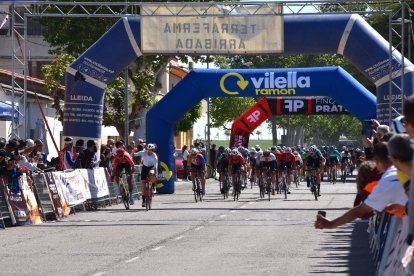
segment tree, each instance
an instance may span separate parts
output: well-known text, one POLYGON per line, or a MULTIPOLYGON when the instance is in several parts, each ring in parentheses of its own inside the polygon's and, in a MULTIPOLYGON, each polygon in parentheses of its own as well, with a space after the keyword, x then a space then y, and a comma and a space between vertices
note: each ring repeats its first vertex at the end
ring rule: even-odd
POLYGON ((256 133, 258 140, 260 140, 260 135, 263 133, 259 130, 257 130, 256 133))
POLYGON ((211 98, 210 112, 212 121, 212 127, 222 127, 238 118, 239 116, 252 106, 256 102, 254 98, 211 98))

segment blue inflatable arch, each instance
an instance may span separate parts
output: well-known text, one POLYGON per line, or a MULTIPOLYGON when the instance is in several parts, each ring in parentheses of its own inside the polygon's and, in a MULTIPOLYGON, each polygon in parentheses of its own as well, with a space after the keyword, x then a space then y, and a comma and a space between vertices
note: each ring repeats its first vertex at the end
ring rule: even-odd
MULTIPOLYGON (((65 104, 63 124, 63 135, 86 139, 100 139, 101 135, 103 104, 103 89, 111 81, 129 64, 141 54, 140 22, 138 18, 131 17, 121 19, 93 45, 72 64, 66 70, 66 83, 65 104)), ((388 91, 389 80, 388 71, 388 42, 384 39, 368 24, 358 15, 302 15, 285 17, 284 28, 285 54, 306 54, 337 53, 346 57, 367 77, 377 85, 377 118, 384 122, 388 117, 387 109, 389 96, 388 91)), ((174 192, 174 186, 173 177, 168 177, 173 167, 172 146, 172 136, 167 134, 164 141, 159 142, 158 132, 152 133, 153 118, 159 119, 156 129, 166 129, 172 132, 172 127, 170 123, 179 118, 177 114, 183 114, 192 107, 194 103, 207 96, 214 96, 216 92, 225 97, 222 92, 210 91, 210 95, 199 95, 200 90, 186 90, 182 95, 180 107, 183 112, 177 110, 177 102, 170 102, 171 97, 168 93, 153 109, 162 112, 172 112, 171 118, 165 119, 167 115, 156 114, 151 110, 147 117, 147 140, 156 142, 160 148, 161 158, 167 172, 163 187, 160 192, 170 193, 174 192)), ((211 87, 216 85, 211 82, 222 76, 219 70, 215 75, 207 72, 198 78, 192 77, 176 89, 183 85, 199 87, 199 82, 206 81, 205 85, 211 87)), ((405 94, 412 95, 413 81, 413 66, 411 62, 404 60, 405 72, 404 81, 406 89, 405 94)), ((399 86, 401 81, 401 55, 393 51, 393 81, 399 86)), ((317 85, 324 89, 318 91, 310 89, 320 96, 322 92, 330 91, 335 94, 337 84, 325 78, 324 83, 332 86, 324 87, 322 83, 317 85)), ((400 109, 401 105, 398 99, 402 93, 394 85, 391 98, 397 100, 393 104, 396 109, 400 109)), ((349 82, 342 81, 348 88, 356 85, 347 74, 343 73, 336 73, 335 79, 349 79, 349 82)), ((352 112, 352 108, 346 105, 340 95, 326 95, 332 97, 345 106, 352 112)), ((239 71, 243 78, 256 77, 245 71, 239 71)), ((246 84, 240 79, 241 88, 246 84)), ((200 70, 190 74, 199 75, 200 70)), ((353 98, 354 102, 360 99, 353 98)), ((339 72, 344 70, 334 69, 339 72)), ((230 76, 229 81, 235 76, 230 76)), ((361 113, 357 116, 364 117, 361 113)), ((250 94, 242 96, 254 96, 250 94)), ((374 113, 367 117, 373 117, 374 113)), ((237 90, 227 90, 231 92, 237 90)))

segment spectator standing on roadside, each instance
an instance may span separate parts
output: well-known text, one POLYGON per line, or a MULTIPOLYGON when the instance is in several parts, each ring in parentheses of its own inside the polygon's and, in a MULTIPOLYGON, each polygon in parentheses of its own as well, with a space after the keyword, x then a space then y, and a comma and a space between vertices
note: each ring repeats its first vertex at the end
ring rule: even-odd
POLYGON ((215 168, 216 159, 217 155, 216 145, 214 144, 212 144, 212 147, 209 152, 210 161, 209 159, 210 165, 213 168, 215 168))
POLYGON ((112 154, 111 149, 107 147, 104 145, 102 145, 101 148, 100 162, 99 165, 101 167, 106 168, 108 174, 111 176, 112 170, 112 164, 111 160, 112 158, 112 154))
POLYGON ((185 181, 189 181, 188 178, 188 174, 187 169, 188 159, 189 151, 187 149, 187 145, 183 145, 182 150, 183 165, 184 169, 184 173, 183 180, 185 181))
POLYGON ((75 144, 74 148, 74 152, 79 154, 76 160, 74 168, 76 169, 79 168, 84 168, 83 166, 85 157, 84 154, 84 140, 82 139, 78 139, 75 144))
POLYGON ((91 140, 88 140, 87 143, 87 147, 85 151, 84 149, 84 157, 82 161, 82 167, 86 169, 90 169, 97 168, 99 165, 99 161, 97 153, 97 147, 95 141, 91 140))
POLYGON ((74 169, 75 162, 77 157, 78 157, 79 153, 73 153, 72 149, 73 147, 73 138, 67 136, 64 140, 64 148, 61 150, 60 155, 59 170, 65 170, 74 169))
MULTIPOLYGON (((139 138, 137 141, 136 147, 136 151, 134 152, 139 152, 144 150, 144 148, 145 148, 143 143, 143 139, 139 138)), ((140 156, 135 156, 134 155, 133 160, 136 165, 140 165, 142 162, 142 157, 140 156)))

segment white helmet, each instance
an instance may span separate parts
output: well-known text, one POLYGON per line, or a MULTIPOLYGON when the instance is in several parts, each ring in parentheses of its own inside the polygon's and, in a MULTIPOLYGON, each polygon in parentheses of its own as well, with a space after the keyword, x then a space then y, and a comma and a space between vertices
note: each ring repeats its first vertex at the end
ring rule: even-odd
POLYGON ((250 149, 250 153, 256 153, 256 151, 254 147, 253 147, 250 149))
POLYGON ((393 118, 391 129, 396 133, 406 133, 406 130, 404 126, 404 116, 400 116, 394 119, 393 118))
POLYGON ((154 150, 155 149, 155 145, 153 144, 148 144, 147 147, 148 150, 154 150))
POLYGON ((315 146, 311 146, 309 149, 309 152, 312 153, 316 153, 317 150, 315 146))
POLYGON ((292 151, 290 147, 286 147, 284 150, 284 154, 285 153, 287 154, 292 153, 292 151))
POLYGON ((193 148, 190 150, 190 154, 197 154, 198 152, 199 151, 195 148, 193 148))
POLYGON ((300 155, 299 154, 299 152, 295 151, 292 153, 296 156, 300 155))
POLYGON ((229 155, 230 153, 231 155, 231 149, 230 148, 226 148, 225 151, 225 153, 229 155))
POLYGON ((234 148, 232 151, 233 156, 234 155, 239 154, 239 152, 237 148, 234 148))

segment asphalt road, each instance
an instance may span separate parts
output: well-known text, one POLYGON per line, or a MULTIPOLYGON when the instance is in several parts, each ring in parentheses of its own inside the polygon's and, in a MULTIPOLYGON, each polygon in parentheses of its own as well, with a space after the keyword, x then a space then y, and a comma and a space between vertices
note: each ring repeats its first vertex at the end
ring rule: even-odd
POLYGON ((0 275, 200 275, 349 275, 374 275, 368 245, 367 222, 359 221, 334 230, 315 230, 313 224, 318 210, 325 210, 330 218, 341 214, 352 206, 355 192, 355 183, 322 184, 322 195, 319 201, 315 201, 303 182, 286 200, 278 194, 269 201, 259 199, 258 188, 244 190, 239 201, 223 200, 218 191, 218 182, 208 181, 207 195, 202 203, 195 203, 189 182, 177 182, 176 194, 170 195, 156 195, 153 202, 153 210, 146 212, 136 203, 128 212, 120 205, 115 205, 93 212, 80 212, 69 217, 67 221, 31 226, 9 228, 0 231, 0 275))

